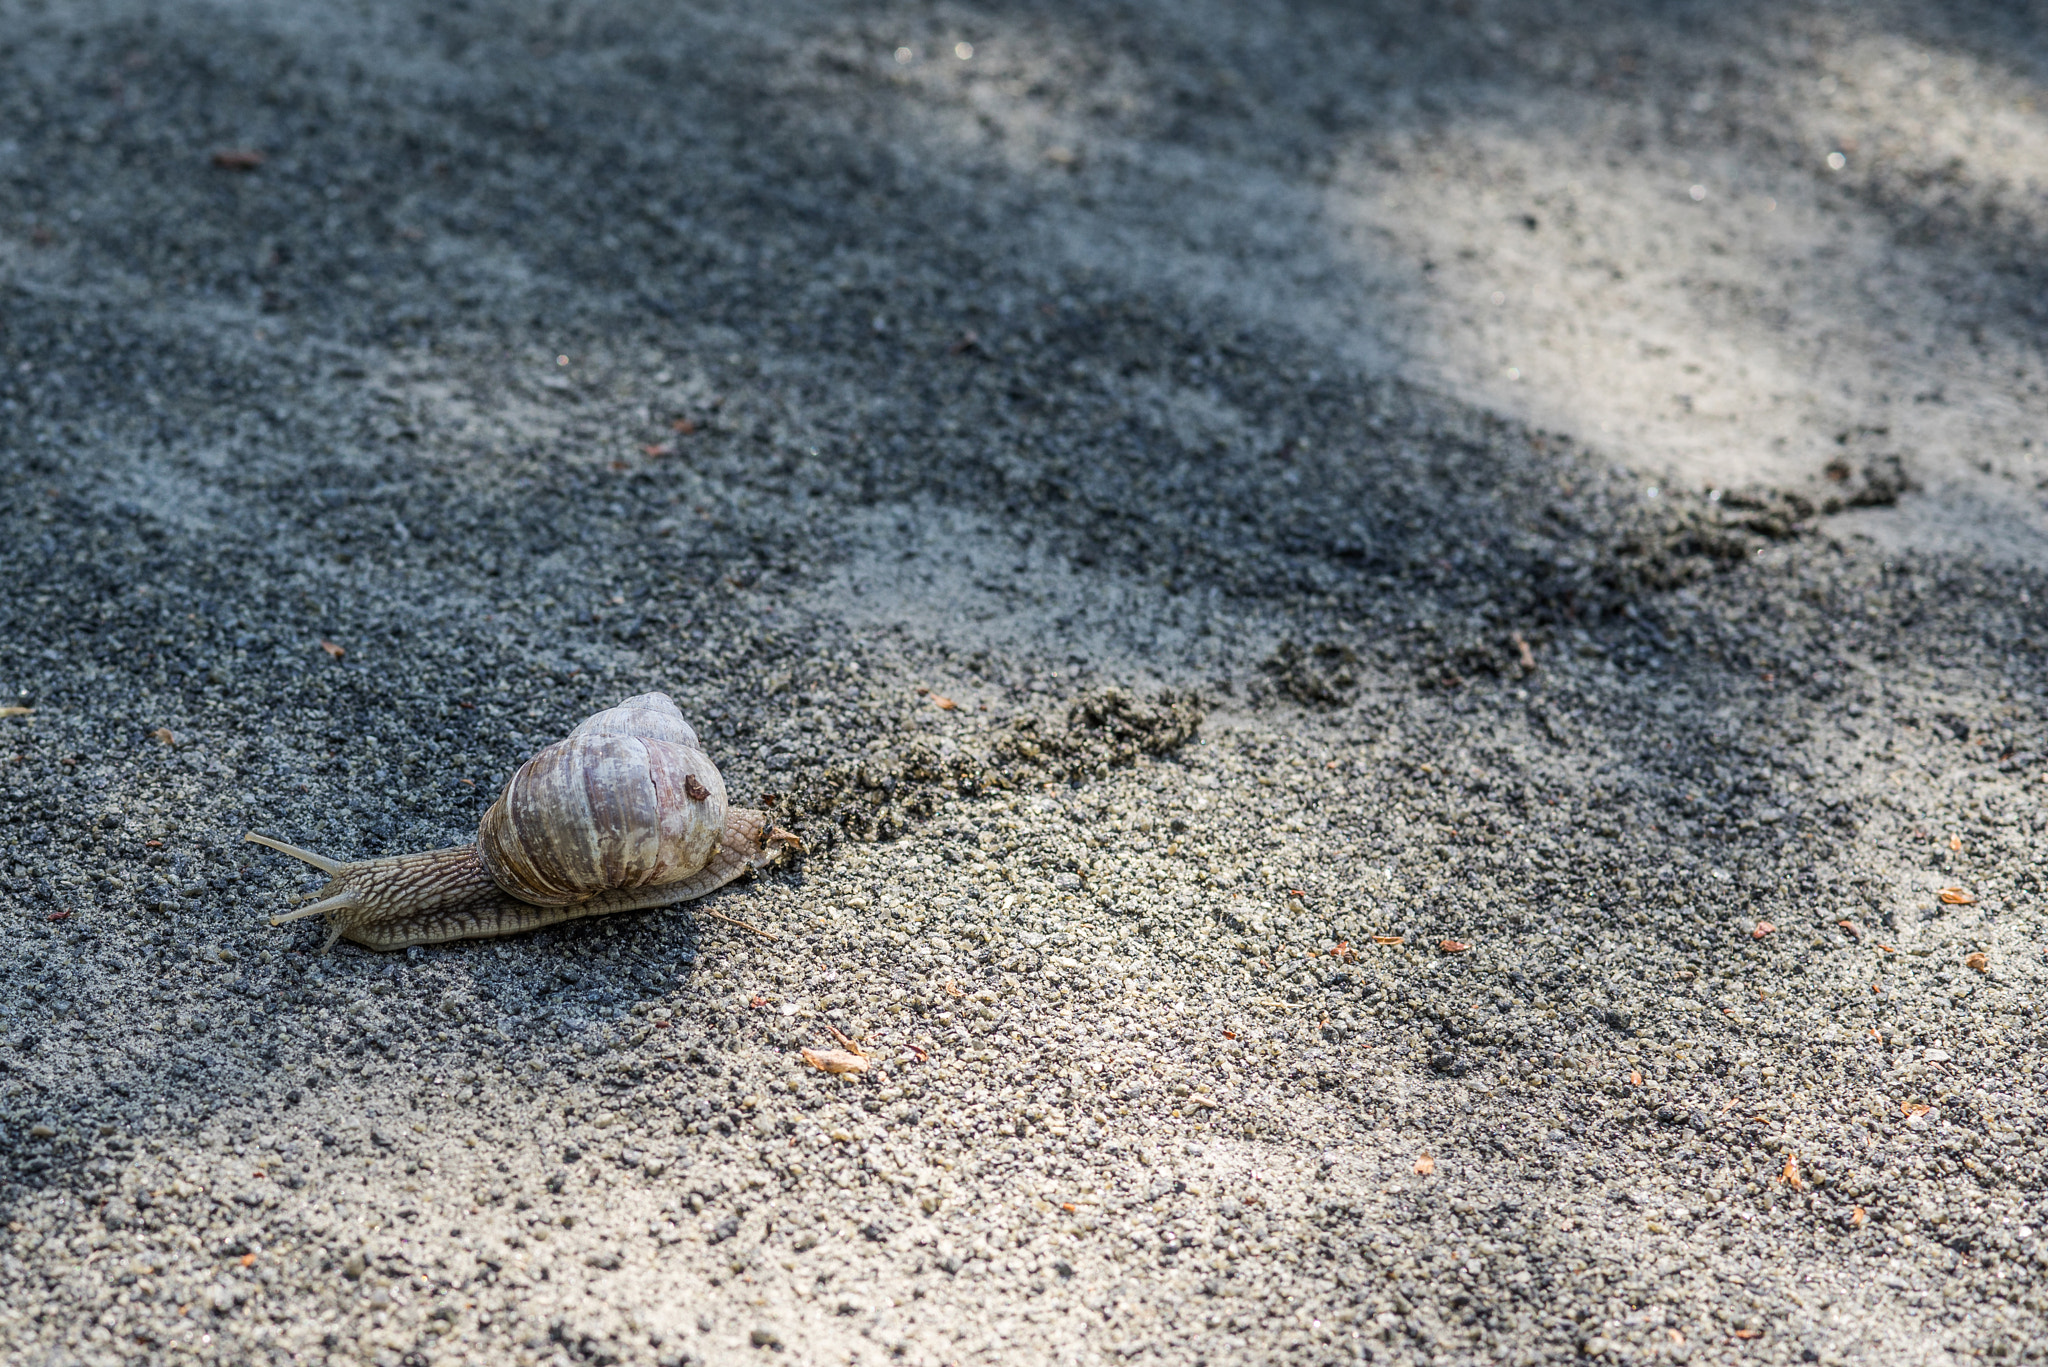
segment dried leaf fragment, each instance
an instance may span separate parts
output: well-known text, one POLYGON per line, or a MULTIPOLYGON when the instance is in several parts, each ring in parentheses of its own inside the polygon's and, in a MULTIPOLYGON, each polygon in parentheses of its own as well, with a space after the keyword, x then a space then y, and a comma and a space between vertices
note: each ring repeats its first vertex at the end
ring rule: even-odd
POLYGON ((1220 1108, 1220 1103, 1204 1094, 1194 1093, 1189 1096, 1188 1103, 1196 1107, 1207 1110, 1215 1110, 1220 1108))
POLYGON ((707 917, 732 925, 768 940, 774 941, 780 938, 773 933, 734 918, 726 916, 721 913, 700 907, 692 914, 707 917))
POLYGON ((1980 973, 1988 973, 1988 958, 1982 951, 1969 954, 1964 960, 1965 966, 1980 973))
POLYGON ((957 710, 958 704, 953 700, 935 692, 929 695, 933 703, 938 709, 948 711, 957 710))
POLYGON ((26 706, 9 706, 0 708, 0 718, 6 718, 32 715, 34 709, 26 706))
POLYGON ((1853 1228, 1863 1228, 1867 1221, 1867 1215, 1864 1207, 1858 1206, 1853 1209, 1849 1222, 1853 1228))
POLYGON ((1909 1102, 1901 1102, 1902 1114, 1909 1119, 1926 1114, 1930 1111, 1931 1107, 1927 1105, 1909 1102))
POLYGON ((1629 1075, 1629 1081, 1631 1086, 1640 1087, 1643 1085, 1643 1078, 1640 1070, 1632 1070, 1629 1075))
POLYGON ((643 456, 651 459, 665 457, 674 454, 674 447, 666 443, 642 443, 639 448, 643 456))
POLYGON ((1771 934, 1775 933, 1776 927, 1767 922, 1759 922, 1751 933, 1753 940, 1760 941, 1771 934))
POLYGON ((1804 1184, 1801 1178, 1798 1166, 1796 1152, 1788 1154, 1780 1179, 1788 1186, 1795 1190, 1804 1190, 1804 1184))
POLYGON ((160 727, 150 733, 152 738, 168 746, 175 746, 177 739, 176 735, 167 727, 160 727))
POLYGON ((1845 919, 1837 922, 1838 927, 1845 931, 1850 937, 1861 939, 1861 930, 1851 921, 1845 919))
POLYGON ((1426 1176, 1432 1175, 1435 1169, 1435 1163, 1431 1154, 1424 1152, 1418 1157, 1413 1166, 1413 1170, 1417 1175, 1426 1176))
POLYGON ((805 1062, 818 1070, 835 1075, 866 1072, 870 1062, 862 1055, 839 1050, 817 1051, 803 1049, 800 1054, 805 1062))
POLYGON ((346 653, 345 648, 333 642, 322 639, 319 647, 332 658, 338 660, 344 657, 346 653))
POLYGON ((1381 935, 1377 934, 1372 937, 1374 944, 1385 945, 1402 945, 1405 941, 1405 937, 1398 935, 1381 935))
POLYGON ((224 148, 212 152, 211 161, 216 168, 238 171, 251 171, 260 167, 266 159, 262 151, 251 148, 224 148))
POLYGON ((1438 947, 1444 954, 1455 954, 1469 951, 1472 946, 1468 943, 1445 938, 1439 941, 1438 947))
POLYGON ((1960 887, 1943 888, 1939 893, 1939 899, 1943 904, 1952 905, 1971 905, 1976 903, 1977 899, 1960 887))

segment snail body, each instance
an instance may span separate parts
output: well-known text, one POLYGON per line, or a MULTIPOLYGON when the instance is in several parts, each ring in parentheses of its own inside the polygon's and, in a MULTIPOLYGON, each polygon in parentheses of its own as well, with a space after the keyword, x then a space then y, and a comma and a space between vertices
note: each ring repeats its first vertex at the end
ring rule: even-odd
POLYGON ((478 840, 464 846, 353 862, 336 861, 251 831, 244 838, 312 865, 331 877, 314 905, 272 920, 272 924, 325 915, 333 934, 379 951, 458 939, 514 934, 571 919, 688 902, 774 861, 799 844, 794 834, 774 828, 765 812, 729 807, 723 780, 671 698, 656 692, 631 698, 588 719, 522 764, 480 822, 478 840))

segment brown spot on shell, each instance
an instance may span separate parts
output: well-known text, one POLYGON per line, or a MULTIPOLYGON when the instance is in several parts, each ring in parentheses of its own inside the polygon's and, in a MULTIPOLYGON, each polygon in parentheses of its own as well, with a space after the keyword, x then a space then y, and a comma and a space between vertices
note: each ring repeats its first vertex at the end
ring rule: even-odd
POLYGON ((709 792, 698 780, 694 775, 686 775, 683 786, 686 794, 692 801, 703 801, 709 796, 709 792))

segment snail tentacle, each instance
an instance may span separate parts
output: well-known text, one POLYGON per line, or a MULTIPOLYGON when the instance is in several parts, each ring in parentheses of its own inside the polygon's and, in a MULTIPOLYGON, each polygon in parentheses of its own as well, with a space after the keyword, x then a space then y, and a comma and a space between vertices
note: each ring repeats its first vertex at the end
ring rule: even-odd
MULTIPOLYGON (((316 915, 351 911, 360 905, 354 893, 350 892, 325 899, 309 907, 270 920, 270 925, 274 927, 316 915)), ((326 953, 343 933, 344 920, 330 920, 330 934, 322 944, 321 953, 326 953)))
POLYGON ((354 892, 345 892, 294 912, 269 918, 269 924, 274 927, 313 916, 354 907, 359 904, 354 892))
POLYGON ((344 867, 341 862, 255 832, 247 832, 244 841, 260 844, 308 864, 331 876, 335 875, 344 867))

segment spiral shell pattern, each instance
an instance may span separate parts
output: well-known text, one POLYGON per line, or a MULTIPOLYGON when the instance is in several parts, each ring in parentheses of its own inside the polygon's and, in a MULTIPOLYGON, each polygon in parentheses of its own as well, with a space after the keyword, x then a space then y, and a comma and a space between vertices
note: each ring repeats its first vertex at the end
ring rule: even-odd
POLYGON ((655 692, 633 698, 584 720, 566 738, 540 751, 519 768, 481 822, 477 853, 493 881, 509 895, 538 906, 569 906, 609 891, 658 886, 690 877, 708 863, 719 846, 726 820, 727 795, 722 779, 671 698, 655 692))

